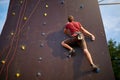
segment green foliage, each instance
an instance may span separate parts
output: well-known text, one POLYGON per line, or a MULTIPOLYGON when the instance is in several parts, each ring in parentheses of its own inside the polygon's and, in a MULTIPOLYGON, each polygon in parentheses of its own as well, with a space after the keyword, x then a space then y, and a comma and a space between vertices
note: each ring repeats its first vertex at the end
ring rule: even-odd
POLYGON ((111 58, 113 69, 115 76, 116 80, 120 80, 120 44, 117 45, 115 40, 114 42, 111 38, 108 42, 108 46, 111 58))

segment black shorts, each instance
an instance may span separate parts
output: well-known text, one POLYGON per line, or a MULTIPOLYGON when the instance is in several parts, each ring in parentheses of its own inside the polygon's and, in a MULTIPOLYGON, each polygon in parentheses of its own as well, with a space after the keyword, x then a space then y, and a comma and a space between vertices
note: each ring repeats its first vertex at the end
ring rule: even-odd
POLYGON ((83 39, 82 40, 78 40, 78 38, 76 37, 72 37, 65 40, 64 39, 64 43, 68 44, 69 45, 76 43, 83 49, 87 49, 87 47, 85 39, 83 34, 82 33, 83 39))

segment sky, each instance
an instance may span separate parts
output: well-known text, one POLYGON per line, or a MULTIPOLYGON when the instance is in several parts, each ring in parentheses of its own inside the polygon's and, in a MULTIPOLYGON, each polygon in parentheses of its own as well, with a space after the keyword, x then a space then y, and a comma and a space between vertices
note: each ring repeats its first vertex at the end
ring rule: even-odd
MULTIPOLYGON (((100 8, 102 19, 104 26, 105 31, 107 39, 107 41, 111 39, 113 39, 113 40, 118 42, 116 43, 120 43, 120 4, 116 5, 100 5, 100 8)), ((105 0, 100 3, 120 3, 120 0, 105 0)))
POLYGON ((1 34, 4 24, 4 23, 6 19, 7 12, 9 3, 9 0, 0 0, 0 34, 1 34))
MULTIPOLYGON (((119 37, 120 33, 120 4, 117 5, 99 5, 102 19, 106 35, 107 39, 107 41, 111 39, 112 39, 118 43, 120 43, 120 35, 119 37)), ((4 24, 4 23, 6 19, 7 12, 9 4, 9 0, 0 0, 0 34, 1 34, 4 24)), ((99 3, 108 3, 119 2, 120 3, 120 0, 97 0, 99 1, 103 1, 99 3)))

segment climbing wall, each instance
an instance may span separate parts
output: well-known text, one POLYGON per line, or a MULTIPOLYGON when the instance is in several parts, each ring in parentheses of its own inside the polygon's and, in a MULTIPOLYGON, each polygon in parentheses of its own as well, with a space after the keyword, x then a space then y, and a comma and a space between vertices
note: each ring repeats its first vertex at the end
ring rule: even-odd
POLYGON ((109 54, 106 42, 106 39, 100 14, 99 7, 97 1, 98 0, 42 0, 11 0, 8 12, 7 19, 0 37, 0 80, 114 80, 114 76, 113 73, 109 54), (77 21, 80 21, 81 23, 85 28, 96 36, 96 40, 95 41, 91 41, 87 36, 86 39, 88 47, 88 48, 92 56, 94 61, 101 69, 102 70, 98 73, 94 73, 91 68, 91 67, 82 51, 78 46, 74 46, 77 55, 67 59, 66 54, 68 54, 68 50, 62 47, 60 43, 62 43, 60 42, 68 37, 64 33, 63 35, 63 30, 64 26, 67 21, 67 16, 69 15, 73 15, 77 21))

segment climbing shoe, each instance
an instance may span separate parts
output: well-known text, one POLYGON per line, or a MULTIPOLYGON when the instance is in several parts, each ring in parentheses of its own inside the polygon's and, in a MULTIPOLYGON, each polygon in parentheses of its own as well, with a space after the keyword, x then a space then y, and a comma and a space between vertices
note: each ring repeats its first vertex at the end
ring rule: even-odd
POLYGON ((100 68, 98 66, 94 65, 92 65, 93 71, 93 72, 98 73, 100 72, 100 68))
POLYGON ((70 49, 68 56, 66 57, 70 58, 75 55, 75 50, 73 48, 71 51, 70 49))

